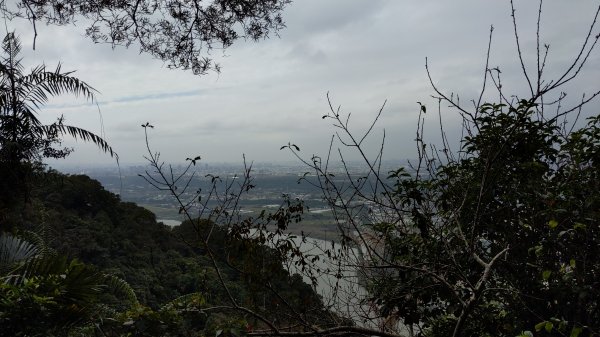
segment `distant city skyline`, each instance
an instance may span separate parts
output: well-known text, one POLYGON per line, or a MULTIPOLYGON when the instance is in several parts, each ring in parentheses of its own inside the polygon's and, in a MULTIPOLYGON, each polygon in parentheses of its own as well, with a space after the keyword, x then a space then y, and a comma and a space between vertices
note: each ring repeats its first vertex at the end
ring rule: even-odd
MULTIPOLYGON (((214 50, 213 55, 222 65, 222 73, 199 77, 183 71, 166 69, 165 65, 147 55, 139 55, 136 47, 111 49, 109 45, 95 45, 83 37, 83 26, 48 27, 38 22, 36 50, 32 51, 33 31, 26 20, 6 21, 6 28, 21 36, 25 69, 44 62, 51 70, 61 61, 63 70, 77 70, 75 75, 98 90, 98 106, 69 96, 54 99, 41 111, 40 120, 50 123, 64 113, 66 121, 105 136, 125 164, 142 163, 146 154, 142 124, 149 122, 155 126, 150 135, 152 150, 161 152, 166 161, 180 163, 187 157, 199 155, 208 163, 241 163, 243 153, 250 162, 294 162, 293 156, 279 148, 289 142, 299 145, 301 155, 308 159, 313 154, 326 155, 332 134, 337 130, 320 117, 328 112, 327 92, 343 113, 352 113, 351 128, 361 134, 387 99, 383 114, 366 147, 371 156, 376 157, 384 127, 386 131, 385 159, 396 160, 416 157, 414 140, 420 101, 427 105, 426 135, 431 142, 437 142, 437 104, 424 67, 427 56, 433 79, 442 91, 457 93, 466 102, 477 96, 481 86, 490 26, 495 25, 490 67, 499 66, 503 73, 504 86, 513 94, 523 93, 524 85, 516 52, 508 1, 444 0, 419 1, 297 0, 282 13, 287 26, 279 35, 258 43, 238 41, 223 53, 214 50)), ((547 64, 548 76, 559 73, 576 54, 593 17, 594 0, 570 1, 546 0, 541 24, 542 42, 551 45, 547 64)), ((521 41, 527 63, 534 68, 536 1, 515 1, 521 41)), ((66 138, 63 145, 76 147, 69 159, 49 165, 112 165, 113 161, 90 144, 76 143, 66 138)), ((600 57, 595 50, 581 77, 568 88, 573 102, 580 99, 582 93, 597 90, 600 76, 600 57)), ((461 137, 458 114, 442 106, 442 115, 450 140, 461 137)), ((584 111, 584 115, 599 111, 597 100, 584 111)), ((358 159, 348 153, 348 159, 358 159)))
MULTIPOLYGON (((151 169, 149 162, 127 163, 121 163, 111 162, 98 164, 92 163, 75 163, 67 161, 55 161, 46 165, 47 166, 65 173, 73 173, 92 172, 96 171, 105 173, 108 171, 118 172, 133 171, 137 173, 142 173, 144 169, 151 169)), ((259 161, 247 162, 248 166, 252 165, 252 171, 255 174, 267 169, 276 170, 283 170, 282 172, 289 173, 310 171, 310 168, 298 161, 289 160, 287 161, 259 161)), ((194 169, 201 172, 211 173, 211 169, 221 170, 228 169, 241 174, 243 171, 244 165, 242 161, 238 162, 233 161, 229 162, 224 161, 222 162, 198 162, 194 169)), ((416 159, 407 159, 403 160, 384 160, 381 166, 381 170, 385 172, 398 168, 400 166, 408 166, 416 163, 416 159)), ((345 163, 350 170, 366 170, 367 168, 362 161, 355 160, 345 163)), ((185 162, 165 162, 165 165, 170 165, 175 169, 183 169, 189 164, 185 162)), ((332 161, 329 166, 330 170, 339 170, 344 167, 342 162, 336 161, 332 161)))

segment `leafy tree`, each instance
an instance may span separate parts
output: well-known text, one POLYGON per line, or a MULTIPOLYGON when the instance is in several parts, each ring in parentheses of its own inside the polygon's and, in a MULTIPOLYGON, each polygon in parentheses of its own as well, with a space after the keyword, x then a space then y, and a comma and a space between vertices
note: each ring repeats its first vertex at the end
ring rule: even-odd
POLYGON ((4 14, 10 17, 28 18, 32 23, 37 35, 36 22, 58 25, 72 24, 83 18, 90 23, 86 29, 86 35, 97 43, 110 43, 113 47, 118 45, 129 46, 134 43, 139 44, 140 50, 168 63, 171 68, 191 69, 194 74, 200 75, 212 71, 220 71, 220 65, 212 61, 211 50, 228 48, 239 38, 258 40, 266 38, 284 27, 281 12, 291 0, 261 0, 163 1, 141 0, 132 1, 62 0, 26 1, 16 1, 12 7, 5 3, 1 9, 4 14))
POLYGON ((368 269, 393 268, 393 273, 377 274, 366 283, 379 312, 386 316, 394 316, 409 325, 419 326, 424 335, 496 335, 513 336, 528 330, 543 330, 549 335, 595 333, 599 319, 597 281, 600 265, 596 262, 599 252, 597 168, 592 155, 581 157, 582 152, 597 153, 599 144, 588 135, 599 133, 598 117, 592 118, 586 126, 564 138, 554 120, 536 119, 535 106, 526 100, 512 107, 483 104, 476 122, 479 131, 463 141, 464 159, 434 166, 427 177, 393 175, 396 184, 391 190, 392 199, 406 204, 402 221, 385 225, 373 224, 369 232, 387 248, 364 266, 368 269))

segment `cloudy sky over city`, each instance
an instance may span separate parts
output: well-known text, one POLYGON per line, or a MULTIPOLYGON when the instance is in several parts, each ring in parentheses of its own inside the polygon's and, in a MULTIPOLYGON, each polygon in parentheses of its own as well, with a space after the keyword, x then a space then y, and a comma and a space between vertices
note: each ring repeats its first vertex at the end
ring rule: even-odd
MULTIPOLYGON (((75 75, 98 90, 98 106, 68 96, 55 99, 41 112, 40 119, 50 123, 63 113, 67 122, 104 135, 126 164, 143 162, 145 147, 142 124, 148 122, 155 126, 150 135, 153 148, 162 153, 165 160, 178 162, 192 155, 199 155, 208 162, 239 162, 243 155, 257 162, 294 160, 290 154, 278 149, 289 142, 299 145, 303 155, 325 154, 335 127, 321 117, 328 112, 327 92, 336 108, 340 104, 342 113, 351 113, 350 126, 358 135, 365 130, 386 101, 382 116, 367 147, 374 154, 386 128, 386 158, 391 160, 415 157, 414 139, 420 101, 428 106, 426 130, 433 143, 439 127, 435 110, 437 103, 425 70, 426 56, 435 82, 442 91, 458 93, 465 104, 477 96, 481 87, 490 27, 494 26, 490 66, 502 69, 504 88, 512 94, 524 93, 525 85, 516 54, 509 1, 454 0, 296 0, 282 13, 287 27, 271 38, 257 43, 241 40, 225 51, 213 51, 212 56, 222 65, 222 72, 199 77, 184 71, 167 69, 165 64, 139 52, 136 47, 111 49, 109 45, 95 45, 83 36, 85 26, 49 27, 39 24, 36 50, 32 50, 33 32, 26 21, 8 21, 3 29, 14 30, 21 36, 26 68, 42 62, 52 69, 60 61, 64 70, 76 70, 75 75)), ((544 4, 541 25, 541 42, 550 44, 547 69, 548 79, 564 70, 577 54, 594 16, 597 0, 560 1, 548 0, 544 4)), ((526 62, 535 69, 535 34, 537 7, 536 1, 515 1, 520 36, 526 62)), ((600 88, 600 49, 592 53, 581 77, 567 88, 573 102, 585 92, 590 93, 600 88)), ((77 150, 65 163, 107 164, 112 161, 93 146, 65 141, 77 150)), ((459 115, 442 105, 442 117, 451 138, 460 136, 459 115)), ((588 114, 600 105, 588 105, 588 114)))

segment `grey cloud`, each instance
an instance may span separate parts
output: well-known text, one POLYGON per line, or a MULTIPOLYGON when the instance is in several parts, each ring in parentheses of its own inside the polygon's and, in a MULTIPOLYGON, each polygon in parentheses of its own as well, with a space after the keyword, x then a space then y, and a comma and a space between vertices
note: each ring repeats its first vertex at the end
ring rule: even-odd
POLYGON ((385 1, 371 1, 367 2, 360 0, 328 1, 315 0, 302 0, 293 2, 284 15, 284 19, 288 28, 280 33, 283 39, 289 39, 293 40, 314 38, 317 35, 321 35, 340 30, 352 25, 369 20, 374 15, 379 11, 383 9, 385 5, 385 1))
MULTIPOLYGON (((147 121, 156 124, 151 140, 160 146, 165 158, 182 159, 191 151, 218 161, 238 161, 245 152, 250 159, 263 160, 291 159, 279 151, 279 146, 291 141, 301 146, 303 153, 322 153, 334 130, 329 122, 320 118, 329 108, 324 94, 329 91, 335 105, 341 104, 344 112, 351 112, 355 130, 363 130, 384 101, 388 102, 374 136, 381 136, 384 127, 388 144, 386 154, 391 157, 411 157, 414 153, 414 136, 419 100, 427 105, 429 111, 435 111, 437 103, 425 71, 425 57, 429 58, 431 72, 436 84, 445 93, 458 92, 466 104, 480 91, 490 24, 495 26, 490 65, 502 67, 504 86, 514 94, 523 92, 525 87, 516 56, 508 1, 448 0, 296 0, 284 14, 288 27, 281 32, 281 37, 255 43, 239 41, 223 55, 217 50, 214 55, 222 62, 223 73, 200 78, 185 72, 164 70, 163 64, 137 52, 135 46, 128 50, 93 45, 71 27, 43 28, 34 53, 24 44, 26 63, 35 64, 42 60, 51 65, 63 60, 65 69, 78 69, 77 75, 98 89, 107 136, 119 150, 124 161, 136 161, 144 154, 143 133, 139 125, 147 121)), ((597 5, 597 0, 564 1, 546 0, 542 28, 542 40, 552 45, 548 61, 548 76, 564 68, 582 41, 593 8, 597 5)), ((69 122, 97 130, 98 115, 94 106, 67 97, 54 102, 48 109, 49 116, 65 110, 69 122)), ((521 40, 528 63, 535 48, 535 1, 516 1, 521 40)), ((597 89, 600 72, 599 52, 595 51, 580 80, 569 85, 569 99, 576 103, 582 92, 597 89)), ((458 114, 443 106, 442 116, 451 139, 460 137, 458 114)), ((426 121, 432 141, 439 126, 434 113, 426 121)), ((93 150, 75 154, 73 160, 99 160, 93 150)), ((379 141, 375 137, 369 150, 375 150, 379 141)), ((596 103, 585 112, 596 111, 600 104, 596 103)), ((23 41, 30 41, 31 34, 24 32, 23 41)))

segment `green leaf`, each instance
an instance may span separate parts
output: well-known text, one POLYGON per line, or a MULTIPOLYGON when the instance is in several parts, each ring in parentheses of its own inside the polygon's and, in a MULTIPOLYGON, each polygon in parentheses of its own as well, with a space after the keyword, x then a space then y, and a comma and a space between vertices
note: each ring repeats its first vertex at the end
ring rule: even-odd
POLYGON ((538 245, 529 249, 534 251, 532 252, 534 252, 536 256, 540 256, 543 252, 543 247, 542 245, 538 245))
POLYGON ((572 268, 575 268, 576 264, 576 263, 575 259, 570 259, 570 262, 569 263, 572 268))
POLYGON ((535 325, 535 328, 536 332, 537 332, 541 331, 544 326, 546 325, 547 321, 543 321, 535 325))
POLYGON ((563 332, 565 330, 568 323, 568 322, 564 320, 560 320, 558 328, 558 331, 563 332))
POLYGON ((550 277, 552 273, 553 272, 549 270, 545 270, 544 272, 543 270, 542 276, 544 281, 547 281, 550 277))
POLYGON ((552 322, 546 322, 545 327, 544 327, 547 332, 550 333, 552 330, 554 326, 552 322))
POLYGON ((579 327, 574 327, 571 332, 570 335, 570 337, 578 337, 582 331, 583 330, 579 327))
POLYGON ((524 331, 518 336, 516 337, 534 337, 533 333, 530 331, 524 331))
POLYGON ((557 221, 553 219, 548 222, 548 226, 552 229, 556 228, 558 225, 558 221, 557 221))

